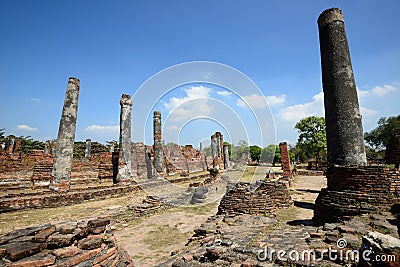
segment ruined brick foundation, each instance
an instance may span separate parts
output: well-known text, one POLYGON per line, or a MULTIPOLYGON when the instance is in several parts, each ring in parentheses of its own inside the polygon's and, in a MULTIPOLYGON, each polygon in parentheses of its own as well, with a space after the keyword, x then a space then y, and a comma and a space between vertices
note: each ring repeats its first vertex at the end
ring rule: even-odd
POLYGON ((0 266, 18 266, 20 267, 37 266, 133 266, 132 260, 125 250, 119 247, 117 242, 113 235, 107 227, 110 222, 108 218, 100 218, 98 219, 73 221, 57 224, 49 224, 16 230, 0 236, 0 266))
POLYGON ((253 184, 241 182, 236 184, 228 184, 227 188, 227 192, 223 197, 218 208, 218 214, 273 214, 277 208, 285 208, 290 207, 293 203, 285 182, 279 181, 270 181, 264 180, 253 184))
POLYGON ((332 222, 336 222, 349 219, 354 216, 381 211, 389 211, 393 204, 400 202, 400 171, 398 170, 378 166, 374 167, 358 167, 330 167, 327 172, 327 188, 322 189, 316 201, 313 220, 317 223, 332 222))

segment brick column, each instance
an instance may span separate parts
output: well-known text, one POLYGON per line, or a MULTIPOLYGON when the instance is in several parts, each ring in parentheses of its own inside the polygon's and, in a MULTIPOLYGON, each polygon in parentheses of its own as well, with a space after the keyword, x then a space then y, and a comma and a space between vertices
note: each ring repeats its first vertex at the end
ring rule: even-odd
POLYGON ((52 173, 52 183, 49 188, 56 191, 68 191, 70 187, 70 178, 72 166, 73 152, 74 142, 76 129, 76 125, 78 106, 78 102, 80 86, 80 81, 76 78, 69 78, 68 84, 65 97, 64 104, 60 121, 56 149, 56 157, 52 173))
POLYGON ((162 174, 164 173, 164 159, 162 143, 162 131, 161 116, 161 112, 159 111, 154 111, 153 118, 153 127, 154 147, 154 167, 157 173, 162 174))
POLYGON ((224 157, 224 168, 227 169, 228 169, 230 164, 229 155, 229 149, 228 145, 223 145, 224 157))
POLYGON ((366 165, 366 159, 361 118, 355 81, 350 56, 342 11, 336 8, 332 8, 322 12, 318 19, 322 72, 322 79, 324 96, 328 159, 329 165, 366 165))
POLYGON ((281 160, 283 172, 283 177, 287 179, 289 179, 291 178, 291 174, 290 159, 288 151, 288 146, 286 142, 283 142, 279 144, 279 145, 281 156, 281 160))
POLYGON ((131 175, 131 162, 132 158, 131 147, 131 119, 132 101, 130 95, 123 94, 120 100, 121 111, 120 112, 120 127, 119 148, 118 173, 115 179, 114 178, 114 183, 119 183, 126 184, 130 183, 131 175))

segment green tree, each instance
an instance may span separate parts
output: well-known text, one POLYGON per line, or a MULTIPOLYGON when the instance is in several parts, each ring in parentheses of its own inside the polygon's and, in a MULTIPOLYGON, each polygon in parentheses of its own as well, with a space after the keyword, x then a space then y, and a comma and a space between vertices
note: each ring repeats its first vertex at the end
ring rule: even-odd
POLYGON ((252 161, 256 161, 259 162, 261 155, 261 153, 262 149, 256 145, 253 145, 249 147, 249 150, 251 158, 252 161))
POLYGON ((299 133, 298 143, 297 144, 299 148, 307 150, 310 154, 315 156, 317 167, 318 169, 318 164, 320 160, 321 153, 326 153, 326 132, 325 121, 323 117, 311 116, 302 119, 296 123, 295 128, 299 133))
POLYGON ((33 150, 43 150, 45 146, 45 143, 37 140, 34 140, 31 136, 23 137, 25 136, 21 136, 17 138, 20 139, 21 139, 21 154, 28 154, 33 150))
POLYGON ((378 120, 378 126, 374 129, 369 132, 364 133, 364 138, 368 145, 370 145, 374 152, 385 149, 386 146, 392 137, 396 134, 400 134, 400 115, 396 116, 390 117, 383 117, 378 120))
POLYGON ((239 140, 239 141, 237 146, 232 146, 231 159, 234 160, 238 160, 246 158, 249 153, 249 147, 247 142, 243 140, 239 140))
POLYGON ((0 141, 3 141, 5 139, 4 134, 5 134, 4 130, 6 129, 2 128, 0 130, 0 141))

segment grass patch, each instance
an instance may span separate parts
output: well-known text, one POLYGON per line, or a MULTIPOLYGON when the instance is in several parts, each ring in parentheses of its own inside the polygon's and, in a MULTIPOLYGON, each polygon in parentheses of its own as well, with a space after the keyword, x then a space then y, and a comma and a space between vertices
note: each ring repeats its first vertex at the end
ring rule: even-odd
POLYGON ((285 222, 290 221, 297 217, 297 216, 299 213, 300 212, 298 207, 292 206, 292 207, 284 209, 278 209, 276 212, 276 218, 280 221, 281 221, 285 222))
POLYGON ((168 225, 164 225, 156 227, 156 229, 148 232, 144 240, 147 245, 149 249, 157 251, 163 250, 167 247, 174 245, 178 243, 185 242, 188 238, 188 234, 181 233, 176 227, 171 227, 168 225))

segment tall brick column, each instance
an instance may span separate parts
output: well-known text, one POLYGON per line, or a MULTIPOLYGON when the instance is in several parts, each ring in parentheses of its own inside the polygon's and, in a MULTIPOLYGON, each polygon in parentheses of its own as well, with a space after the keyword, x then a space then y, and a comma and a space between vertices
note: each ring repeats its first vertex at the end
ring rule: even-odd
POLYGON ((279 144, 279 145, 281 156, 281 160, 283 172, 283 178, 288 179, 289 179, 293 176, 291 174, 290 159, 289 155, 287 142, 283 142, 279 144))
POLYGON ((130 95, 123 94, 120 100, 121 111, 120 112, 120 126, 119 149, 118 173, 114 181, 115 183, 119 183, 126 184, 130 183, 131 175, 131 163, 132 159, 131 142, 131 119, 132 101, 130 95))
POLYGON ((74 142, 76 129, 76 125, 78 106, 78 102, 80 86, 80 81, 76 78, 69 78, 60 122, 56 146, 56 157, 52 172, 53 181, 49 188, 55 191, 68 191, 70 187, 70 178, 72 166, 73 152, 74 142))
POLYGON ((355 81, 350 56, 342 11, 336 8, 326 9, 319 17, 318 20, 322 73, 322 79, 324 96, 328 159, 329 165, 366 165, 366 159, 362 124, 355 81))
POLYGON ((90 158, 91 154, 91 139, 86 139, 85 148, 85 158, 90 158))
POLYGON ((51 142, 50 140, 46 140, 45 143, 44 154, 47 154, 45 155, 51 154, 51 142))
POLYGON ((161 116, 161 112, 159 111, 154 111, 153 118, 153 127, 154 147, 154 167, 157 172, 157 173, 162 174, 164 173, 164 159, 162 143, 162 133, 161 116))

